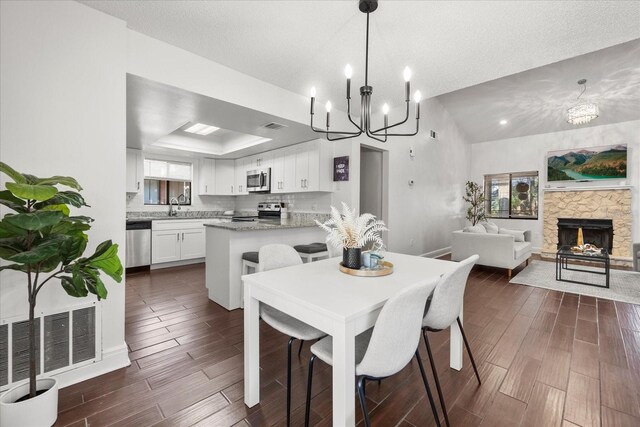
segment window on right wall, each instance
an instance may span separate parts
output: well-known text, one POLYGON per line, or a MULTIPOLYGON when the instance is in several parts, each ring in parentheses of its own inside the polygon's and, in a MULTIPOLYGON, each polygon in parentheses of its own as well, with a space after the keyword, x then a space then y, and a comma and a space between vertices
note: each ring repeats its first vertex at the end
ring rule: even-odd
POLYGON ((538 219, 538 195, 539 183, 537 170, 530 172, 520 172, 486 175, 484 177, 484 185, 486 201, 486 217, 491 218, 522 219, 538 219))

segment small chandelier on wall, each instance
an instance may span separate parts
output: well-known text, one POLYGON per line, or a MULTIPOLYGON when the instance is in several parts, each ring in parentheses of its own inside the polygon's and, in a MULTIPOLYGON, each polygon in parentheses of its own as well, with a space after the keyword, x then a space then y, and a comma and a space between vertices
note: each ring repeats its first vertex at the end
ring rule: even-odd
POLYGON ((380 142, 386 142, 388 136, 413 136, 417 134, 419 129, 421 92, 417 90, 414 95, 416 128, 414 133, 397 133, 389 132, 390 129, 403 124, 408 121, 410 110, 410 85, 411 71, 407 66, 404 70, 406 114, 404 120, 391 125, 388 124, 389 105, 385 103, 382 107, 384 125, 378 129, 372 128, 371 113, 371 97, 374 89, 368 82, 369 56, 369 14, 375 11, 378 6, 378 0, 359 0, 359 10, 366 14, 366 40, 364 86, 360 87, 360 116, 359 123, 355 122, 351 115, 351 79, 353 71, 350 65, 345 66, 346 86, 347 116, 354 129, 348 131, 330 131, 330 114, 332 107, 330 100, 326 104, 326 130, 314 127, 314 109, 316 92, 315 88, 311 88, 311 107, 310 111, 311 119, 311 129, 316 132, 324 134, 327 139, 332 141, 356 137, 364 133, 369 137, 380 142))
POLYGON ((586 92, 586 79, 580 79, 577 83, 583 87, 582 90, 577 98, 578 103, 567 110, 567 122, 574 125, 579 125, 586 124, 597 118, 599 115, 599 109, 596 103, 589 102, 586 100, 580 101, 580 97, 586 92))

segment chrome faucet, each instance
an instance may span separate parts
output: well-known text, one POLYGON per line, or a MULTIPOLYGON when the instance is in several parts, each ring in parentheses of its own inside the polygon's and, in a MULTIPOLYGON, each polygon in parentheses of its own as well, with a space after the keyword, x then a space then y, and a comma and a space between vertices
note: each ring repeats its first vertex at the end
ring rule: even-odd
POLYGON ((173 209, 174 200, 176 204, 177 202, 178 208, 179 211, 180 209, 180 203, 179 198, 173 197, 171 197, 169 203, 170 208, 169 211, 169 215, 170 217, 175 216, 177 215, 177 211, 173 209))

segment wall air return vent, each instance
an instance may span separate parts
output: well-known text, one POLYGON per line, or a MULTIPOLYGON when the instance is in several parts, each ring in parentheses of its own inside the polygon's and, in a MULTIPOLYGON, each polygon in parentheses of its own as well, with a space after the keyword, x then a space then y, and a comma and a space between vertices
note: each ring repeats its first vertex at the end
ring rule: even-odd
POLYGON ((272 130, 280 130, 280 129, 288 127, 287 125, 282 124, 275 122, 271 122, 266 124, 262 127, 272 130))
MULTIPOLYGON (((93 302, 82 304, 62 310, 46 313, 36 314, 36 334, 38 338, 36 342, 37 359, 36 364, 38 374, 53 375, 76 368, 83 365, 93 363, 101 358, 101 345, 100 330, 97 326, 100 318, 100 304, 93 302)), ((28 378, 28 324, 25 318, 21 316, 0 320, 0 389, 6 389, 28 378)))

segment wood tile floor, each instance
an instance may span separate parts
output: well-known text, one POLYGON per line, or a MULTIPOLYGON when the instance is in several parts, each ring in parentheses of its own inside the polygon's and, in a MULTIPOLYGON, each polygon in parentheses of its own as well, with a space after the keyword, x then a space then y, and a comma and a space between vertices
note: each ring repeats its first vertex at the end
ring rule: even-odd
MULTIPOLYGON (((432 333, 430 339, 453 426, 640 426, 640 306, 518 285, 509 285, 504 271, 476 267, 472 273, 466 290, 464 322, 484 382, 478 387, 467 358, 461 373, 448 368, 448 332, 432 333)), ((243 319, 241 310, 228 312, 207 299, 203 264, 128 275, 126 282, 126 340, 130 349, 131 366, 60 390, 58 426, 257 426, 284 425, 285 405, 286 337, 263 325, 261 331, 262 404, 250 409, 243 404, 243 319)), ((366 388, 373 426, 430 426, 434 424, 415 360, 399 374, 366 388)), ((315 370, 311 420, 314 425, 331 426, 331 372, 328 366, 318 362, 315 370)), ((300 359, 294 358, 293 375, 293 425, 303 425, 307 360, 310 354, 307 345, 300 359)), ((421 355, 426 358, 425 347, 421 344, 421 355)))

